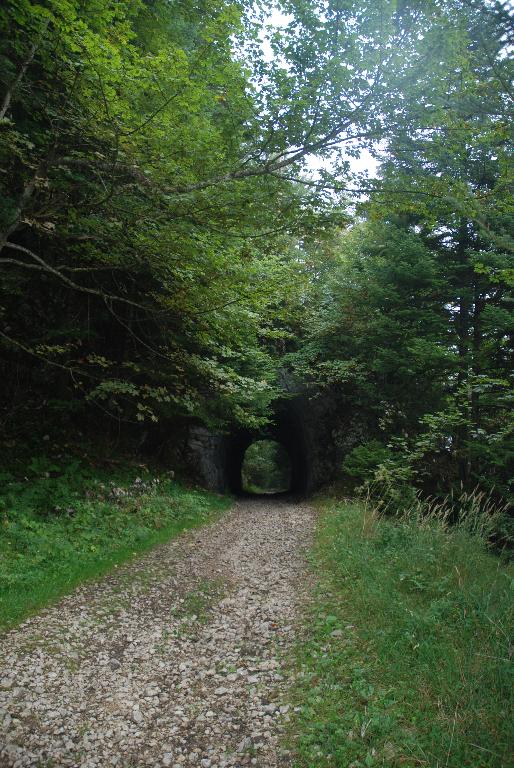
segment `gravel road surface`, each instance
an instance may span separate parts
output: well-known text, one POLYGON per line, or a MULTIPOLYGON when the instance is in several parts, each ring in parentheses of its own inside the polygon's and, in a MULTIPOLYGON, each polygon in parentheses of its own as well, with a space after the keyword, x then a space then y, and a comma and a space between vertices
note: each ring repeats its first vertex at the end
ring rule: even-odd
POLYGON ((241 501, 220 520, 161 546, 131 564, 119 568, 100 582, 84 585, 58 603, 0 638, 0 767, 51 768, 61 766, 136 768, 142 766, 221 768, 253 765, 262 768, 277 768, 289 765, 289 756, 280 745, 280 735, 288 719, 287 684, 280 662, 295 636, 295 619, 306 588, 305 550, 310 540, 315 515, 308 506, 280 500, 259 498, 241 501))

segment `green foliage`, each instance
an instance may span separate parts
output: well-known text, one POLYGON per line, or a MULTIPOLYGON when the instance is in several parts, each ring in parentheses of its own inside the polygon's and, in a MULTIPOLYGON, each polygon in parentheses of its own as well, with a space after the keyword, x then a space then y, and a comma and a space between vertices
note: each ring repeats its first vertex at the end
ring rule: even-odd
POLYGON ((496 768, 509 763, 512 742, 508 711, 512 705, 512 663, 508 632, 514 618, 512 567, 500 563, 486 551, 482 540, 458 528, 447 529, 435 519, 424 522, 378 518, 370 509, 358 504, 329 504, 321 519, 313 563, 317 581, 315 598, 307 612, 301 645, 296 648, 295 666, 298 676, 295 698, 298 709, 290 725, 298 768, 328 768, 332 766, 417 766, 423 763, 459 768, 496 768))
POLYGON ((512 318, 512 165, 508 156, 512 129, 507 106, 512 63, 506 48, 511 22, 508 11, 498 5, 455 2, 407 4, 398 22, 410 31, 401 49, 393 50, 387 78, 391 91, 383 96, 386 144, 376 153, 380 160, 379 178, 370 185, 369 199, 358 206, 363 219, 332 243, 332 255, 323 278, 313 289, 305 325, 305 341, 290 359, 296 370, 330 392, 337 404, 344 452, 365 438, 396 445, 395 456, 381 463, 381 480, 398 499, 419 489, 430 494, 445 494, 462 485, 468 491, 477 485, 504 498, 512 499, 512 409, 514 345, 512 318), (345 442, 345 427, 352 410, 361 420, 361 435, 345 442), (402 111, 390 102, 392 93, 401 93, 402 111))
POLYGON ((343 454, 363 441, 405 441, 406 468, 379 463, 403 487, 443 495, 458 487, 480 487, 506 498, 512 493, 513 439, 512 203, 510 11, 500 3, 459 0, 348 2, 285 0, 277 5, 285 13, 283 25, 273 28, 270 5, 211 0, 93 2, 9 0, 0 9, 0 399, 3 438, 22 444, 49 424, 81 426, 96 419, 142 431, 160 420, 174 425, 193 419, 220 431, 238 425, 257 430, 266 424, 280 390, 280 369, 285 365, 334 399, 334 431, 343 454), (381 163, 376 180, 351 171, 350 161, 366 148, 381 163), (349 412, 361 420, 357 436, 346 430, 349 412), (311 156, 324 162, 313 173, 311 156))
POLYGON ((343 464, 343 471, 351 477, 358 481, 362 482, 371 478, 374 474, 378 466, 385 462, 391 455, 390 449, 377 440, 374 440, 356 447, 347 455, 343 464))
POLYGON ((0 98, 5 114, 0 132, 1 177, 0 246, 2 257, 0 318, 5 322, 0 340, 5 382, 3 396, 19 419, 54 388, 73 412, 94 406, 115 420, 152 422, 161 417, 193 416, 217 426, 236 421, 251 426, 261 423, 274 392, 275 364, 261 341, 273 317, 287 311, 286 293, 299 271, 284 249, 284 227, 292 216, 299 228, 317 226, 311 213, 302 214, 307 198, 289 182, 263 173, 243 176, 238 184, 226 181, 227 172, 240 171, 261 141, 262 122, 255 114, 248 69, 232 50, 242 30, 242 7, 217 0, 200 5, 132 2, 86 6, 76 0, 38 5, 25 0, 7 3, 0 12, 0 98), (20 376, 35 400, 18 399, 20 376), (266 242, 258 240, 262 231, 270 229, 266 242))
POLYGON ((0 349, 5 377, 6 420, 25 416, 54 389, 70 413, 85 412, 93 406, 114 420, 137 422, 193 417, 218 428, 234 422, 253 427, 263 423, 276 392, 277 353, 290 337, 291 320, 300 313, 298 301, 308 276, 297 256, 297 239, 324 235, 331 223, 344 220, 340 206, 314 186, 296 181, 311 153, 331 154, 335 139, 351 144, 378 131, 378 96, 369 82, 381 69, 373 32, 383 28, 382 52, 394 30, 386 1, 354 17, 358 2, 333 13, 320 4, 287 6, 296 22, 268 35, 277 58, 267 62, 259 40, 270 7, 219 0, 144 3, 140 0, 88 5, 76 0, 40 4, 25 0, 9 0, 0 10, 0 163, 0 238, 2 295, 0 349), (334 53, 343 27, 349 55, 355 63, 355 78, 334 53), (364 98, 369 108, 356 112, 353 106, 364 98), (21 396, 21 390, 34 392, 34 400, 21 396))
POLYGON ((73 512, 73 501, 83 495, 85 486, 90 478, 89 473, 79 460, 70 460, 63 466, 57 459, 53 460, 45 456, 34 456, 26 466, 26 476, 21 480, 16 478, 9 472, 5 472, 0 475, 1 498, 2 506, 5 510, 10 508, 19 507, 35 511, 39 517, 45 518, 52 514, 59 514, 68 510, 73 512))
POLYGON ((394 433, 420 418, 429 406, 440 403, 441 387, 453 365, 452 356, 441 343, 447 332, 447 313, 440 297, 443 290, 443 276, 431 253, 418 236, 387 222, 361 225, 341 236, 335 246, 336 257, 321 289, 321 296, 315 296, 306 341, 295 360, 300 369, 313 376, 319 385, 332 387, 345 402, 367 411, 377 424, 394 433))
POLYGON ((33 457, 25 479, 15 479, 13 475, 3 474, 0 497, 0 628, 9 627, 53 600, 68 592, 85 579, 98 577, 117 564, 158 543, 172 538, 185 529, 206 523, 227 506, 228 500, 208 493, 184 487, 170 478, 169 474, 152 471, 142 466, 113 471, 98 469, 77 461, 68 462, 50 461, 43 457, 33 457))
POLYGON ((289 490, 291 478, 291 463, 289 455, 281 444, 273 440, 258 440, 251 444, 245 453, 242 469, 242 481, 243 489, 254 493, 280 492, 289 490))
POLYGON ((394 515, 401 515, 419 504, 419 492, 416 488, 416 472, 412 465, 408 452, 403 453, 399 451, 378 465, 374 471, 358 489, 359 493, 370 499, 382 512, 394 515))

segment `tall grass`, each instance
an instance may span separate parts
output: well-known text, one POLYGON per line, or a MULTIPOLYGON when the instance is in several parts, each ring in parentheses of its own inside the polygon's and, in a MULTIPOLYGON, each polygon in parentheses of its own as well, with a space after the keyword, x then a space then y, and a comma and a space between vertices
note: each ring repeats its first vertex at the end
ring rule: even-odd
POLYGON ((297 679, 294 695, 296 710, 291 727, 291 741, 299 768, 357 768, 378 766, 448 768, 506 768, 512 764, 513 647, 511 634, 514 620, 513 567, 491 553, 484 542, 497 511, 476 494, 461 501, 464 511, 456 525, 449 522, 455 505, 432 500, 395 519, 383 515, 374 504, 327 502, 322 510, 315 549, 312 555, 316 584, 313 600, 306 614, 304 634, 294 657, 297 679))
POLYGON ((468 491, 462 487, 457 491, 453 490, 443 497, 426 496, 420 491, 416 492, 410 504, 397 507, 396 500, 389 492, 368 486, 363 502, 378 515, 388 515, 401 519, 412 520, 421 526, 430 525, 436 522, 446 528, 453 527, 459 528, 481 539, 487 544, 494 542, 499 548, 511 548, 514 543, 514 530, 511 505, 507 502, 499 500, 492 491, 485 491, 477 487, 468 491))

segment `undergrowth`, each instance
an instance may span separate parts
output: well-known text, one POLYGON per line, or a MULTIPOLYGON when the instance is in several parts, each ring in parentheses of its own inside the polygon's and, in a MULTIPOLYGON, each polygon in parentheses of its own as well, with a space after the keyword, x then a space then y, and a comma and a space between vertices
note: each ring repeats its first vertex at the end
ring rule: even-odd
POLYGON ((78 459, 54 460, 36 456, 25 466, 25 475, 3 472, 0 477, 0 629, 8 628, 53 600, 68 592, 85 579, 98 577, 114 566, 155 545, 174 537, 183 530, 205 523, 228 506, 228 499, 207 492, 185 487, 173 479, 171 475, 140 465, 130 465, 114 468, 93 466, 78 459))
POLYGON ((364 504, 330 502, 323 507, 313 559, 317 585, 305 622, 305 630, 294 661, 298 676, 294 696, 297 709, 290 727, 297 768, 355 768, 381 766, 448 768, 508 768, 512 753, 512 630, 514 615, 513 568, 492 555, 472 527, 448 527, 434 515, 424 519, 381 517, 364 504))

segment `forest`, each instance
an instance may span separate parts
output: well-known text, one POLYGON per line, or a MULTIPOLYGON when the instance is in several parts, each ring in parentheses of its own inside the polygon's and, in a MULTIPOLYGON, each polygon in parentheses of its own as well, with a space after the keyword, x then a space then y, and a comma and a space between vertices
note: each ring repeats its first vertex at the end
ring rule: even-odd
POLYGON ((1 48, 1 290, 2 440, 6 454, 37 452, 49 431, 54 442, 73 431, 145 435, 153 423, 201 422, 214 429, 265 424, 284 369, 361 416, 361 434, 341 471, 361 482, 376 479, 408 499, 414 490, 437 495, 478 488, 502 501, 511 498, 514 451, 512 424, 512 214, 510 140, 512 18, 506 5, 460 0, 378 2, 286 3, 279 6, 220 2, 18 2, 1 9, 1 48))
MULTIPOLYGON (((195 486, 177 448, 192 426, 220 436, 247 430, 264 444, 286 381, 295 383, 310 402, 331 402, 330 442, 335 463, 327 463, 323 493, 330 493, 332 516, 343 498, 355 499, 349 519, 373 509, 380 526, 416 524, 426 537, 427 520, 481 539, 478 574, 509 558, 513 544, 514 456, 514 223, 512 150, 514 9, 508 0, 8 0, 0 6, 0 605, 0 627, 8 628, 90 579, 187 529, 217 519, 232 502, 195 486)), ((483 764, 464 750, 453 757, 454 732, 432 763, 368 753, 318 753, 337 733, 306 736, 302 767, 394 765, 507 766, 508 748, 500 736, 502 760, 485 756, 494 746, 497 723, 506 719, 502 703, 484 741, 483 764)), ((285 450, 275 445, 253 455, 243 476, 246 489, 285 489, 288 457, 265 464, 285 450)), ((331 517, 316 551, 331 534, 342 555, 336 562, 319 555, 320 568, 342 569, 343 549, 386 568, 365 542, 349 545, 347 523, 331 517)), ((431 545, 406 538, 398 552, 399 563, 411 546, 421 563, 431 545)), ((317 638, 312 656, 300 662, 319 680, 317 638)), ((473 557, 459 538, 455 563, 473 557)), ((309 732, 316 700, 297 727, 309 732)), ((504 593, 500 592, 496 622, 503 628, 504 593)), ((449 548, 439 558, 453 574, 449 548)))

